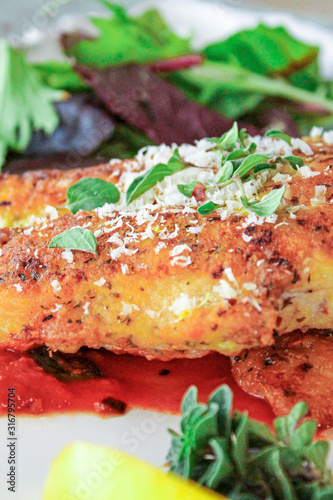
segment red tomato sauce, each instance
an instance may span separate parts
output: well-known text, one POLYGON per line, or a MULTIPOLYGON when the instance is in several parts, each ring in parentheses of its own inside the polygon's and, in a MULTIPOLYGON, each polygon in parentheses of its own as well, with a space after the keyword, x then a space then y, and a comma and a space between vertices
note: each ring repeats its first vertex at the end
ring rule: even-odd
POLYGON ((263 400, 245 393, 236 383, 232 377, 230 359, 217 353, 210 354, 200 359, 178 359, 166 362, 155 360, 149 361, 142 357, 124 354, 118 355, 103 349, 98 350, 87 350, 86 355, 103 372, 100 378, 67 382, 63 382, 46 372, 26 353, 7 351, 0 351, 0 414, 7 414, 8 390, 14 388, 16 397, 16 413, 32 415, 77 412, 97 413, 103 416, 122 412, 126 409, 139 408, 175 414, 179 414, 181 401, 184 394, 190 385, 197 385, 199 392, 199 400, 206 403, 210 393, 222 384, 228 384, 234 392, 234 409, 248 412, 252 418, 271 424, 274 416, 270 406, 263 400), (114 404, 112 408, 104 402, 111 399, 114 404))

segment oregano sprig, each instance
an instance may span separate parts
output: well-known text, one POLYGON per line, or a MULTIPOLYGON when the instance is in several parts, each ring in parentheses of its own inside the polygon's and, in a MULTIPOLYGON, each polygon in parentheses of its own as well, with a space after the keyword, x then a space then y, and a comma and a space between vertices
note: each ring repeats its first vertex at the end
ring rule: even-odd
POLYGON ((297 403, 288 416, 277 418, 274 423, 275 433, 266 425, 250 418, 246 413, 232 412, 232 390, 224 384, 212 394, 206 406, 197 402, 197 388, 191 387, 185 394, 182 405, 181 434, 171 431, 172 443, 167 458, 171 471, 196 481, 232 499, 266 500, 315 500, 333 498, 333 487, 332 476, 326 465, 329 446, 325 441, 312 442, 318 425, 312 420, 302 421, 309 410, 304 402, 297 403))
POLYGON ((126 200, 127 204, 132 202, 165 178, 191 165, 183 161, 179 154, 178 149, 175 149, 172 156, 169 160, 167 164, 160 163, 156 165, 144 174, 135 178, 129 187, 126 194, 126 200))
POLYGON ((59 248, 71 250, 80 250, 86 252, 97 253, 97 241, 95 235, 89 230, 85 228, 79 227, 75 227, 64 231, 55 236, 49 243, 49 248, 59 248))

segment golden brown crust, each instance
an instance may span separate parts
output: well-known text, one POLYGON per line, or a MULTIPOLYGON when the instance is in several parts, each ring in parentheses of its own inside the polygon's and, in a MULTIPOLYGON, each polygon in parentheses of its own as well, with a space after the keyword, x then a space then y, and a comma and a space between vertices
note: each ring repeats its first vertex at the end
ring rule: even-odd
POLYGON ((333 336, 332 332, 316 330, 305 334, 300 331, 285 335, 280 338, 271 346, 242 352, 236 359, 233 368, 233 374, 239 384, 243 389, 252 394, 265 398, 271 405, 277 416, 286 415, 298 401, 305 401, 309 406, 309 416, 316 419, 320 425, 333 425, 333 336))
MULTIPOLYGON (((321 174, 308 178, 295 175, 287 187, 283 208, 275 224, 267 223, 245 227, 245 216, 233 215, 224 221, 214 214, 207 217, 159 208, 153 215, 156 219, 151 227, 155 237, 142 239, 149 223, 139 224, 134 214, 125 215, 123 226, 115 228, 114 219, 87 213, 71 214, 63 212, 57 220, 42 222, 30 231, 4 229, 0 235, 1 254, 0 259, 0 327, 0 346, 23 349, 44 343, 53 349, 73 352, 83 345, 144 353, 149 357, 167 357, 185 355, 197 356, 214 350, 230 355, 238 354, 242 349, 272 344, 275 333, 281 334, 299 328, 305 331, 310 328, 333 328, 332 220, 333 207, 330 203, 333 192, 332 168, 333 146, 310 145, 314 151, 313 161, 309 165, 321 174), (91 231, 102 230, 98 238, 98 256, 74 250, 72 264, 63 259, 62 250, 47 248, 51 239, 64 230, 77 226, 87 226, 91 231), (176 245, 188 245, 191 263, 185 267, 175 265, 169 253, 176 245), (109 252, 116 247, 108 238, 116 233, 123 242, 130 228, 134 237, 126 246, 127 251, 114 260, 109 252), (326 186, 326 201, 318 205, 312 203, 317 185, 326 186), (174 305, 184 294, 192 306, 178 314, 174 305), (222 280, 228 283, 235 293, 233 297, 225 297, 218 291, 222 280), (161 231, 174 232, 177 227, 176 235, 170 239, 162 239, 165 246, 158 251, 161 231), (203 228, 199 235, 188 232, 194 217, 203 228), (287 208, 305 204, 291 219, 287 208), (62 288, 58 290, 51 284, 56 280, 62 288), (128 274, 123 274, 123 265, 128 265, 128 274), (105 282, 102 286, 95 285, 102 277, 105 282)), ((120 163, 69 172, 51 171, 26 173, 23 177, 4 175, 0 180, 0 200, 11 201, 11 205, 0 205, 3 217, 21 224, 32 213, 40 215, 47 205, 59 206, 65 204, 67 187, 83 176, 96 176, 116 182, 125 165, 120 163)))
POLYGON ((0 226, 10 226, 27 225, 29 216, 33 215, 38 217, 44 214, 45 207, 48 205, 59 207, 65 205, 67 200, 66 193, 69 186, 75 183, 84 177, 97 177, 113 183, 117 182, 123 170, 123 163, 119 161, 119 163, 107 164, 85 168, 81 168, 64 171, 55 169, 51 170, 27 171, 22 175, 0 174, 0 226))

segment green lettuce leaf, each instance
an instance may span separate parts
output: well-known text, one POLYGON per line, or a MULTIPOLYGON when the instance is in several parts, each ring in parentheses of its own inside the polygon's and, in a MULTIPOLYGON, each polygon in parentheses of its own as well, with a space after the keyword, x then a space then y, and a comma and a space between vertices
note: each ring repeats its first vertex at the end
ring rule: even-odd
POLYGON ((151 9, 136 17, 131 17, 121 5, 110 3, 106 0, 101 1, 111 13, 112 17, 92 17, 91 21, 100 34, 94 39, 77 41, 77 37, 67 37, 66 48, 67 55, 73 56, 79 64, 100 68, 129 63, 135 63, 142 64, 186 54, 192 52, 189 39, 183 39, 170 30, 157 10, 151 9))

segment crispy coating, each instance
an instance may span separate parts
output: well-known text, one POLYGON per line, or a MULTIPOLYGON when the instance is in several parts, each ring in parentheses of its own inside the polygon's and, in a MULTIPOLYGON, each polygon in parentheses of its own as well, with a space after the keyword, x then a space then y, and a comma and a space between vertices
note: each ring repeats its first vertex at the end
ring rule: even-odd
POLYGON ((122 161, 114 165, 107 164, 91 167, 74 169, 66 171, 55 169, 51 170, 27 171, 22 175, 0 174, 0 227, 15 226, 28 226, 31 222, 31 216, 39 217, 45 214, 45 206, 50 205, 56 207, 60 207, 66 204, 67 199, 66 192, 69 187, 84 177, 97 177, 115 183, 119 180, 119 177, 124 170, 122 161))
MULTIPOLYGON (((245 227, 245 216, 232 215, 224 221, 214 214, 207 217, 169 210, 156 210, 154 224, 149 227, 155 236, 142 239, 142 235, 148 228, 148 223, 139 222, 133 213, 123 217, 123 225, 115 228, 114 219, 87 212, 74 215, 62 210, 58 219, 43 221, 29 229, 3 229, 0 235, 0 348, 24 349, 43 344, 67 352, 74 352, 83 345, 95 348, 102 346, 120 352, 131 352, 166 359, 179 356, 201 356, 212 350, 229 355, 239 354, 243 348, 271 345, 275 335, 301 328, 333 328, 333 286, 332 259, 333 183, 331 163, 333 156, 333 146, 311 145, 315 154, 309 166, 321 174, 308 178, 295 175, 287 187, 283 208, 275 224, 267 223, 245 227), (87 227, 98 235, 98 256, 73 250, 73 262, 68 262, 61 249, 47 248, 51 239, 64 230, 77 226, 87 227), (190 265, 176 265, 170 253, 177 245, 187 245, 189 249, 183 255, 190 257, 190 265), (109 238, 113 236, 124 241, 130 227, 132 236, 126 244, 126 250, 115 259, 111 255, 116 246, 109 238), (315 187, 321 185, 326 187, 326 202, 314 205, 315 187), (189 231, 194 217, 203 229, 198 235, 189 231), (291 219, 287 207, 304 205, 291 219), (221 289, 226 282, 233 293, 228 298, 221 289), (175 235, 161 241, 159 236, 164 230, 175 235)), ((0 215, 4 225, 26 225, 31 215, 43 215, 46 205, 60 206, 66 203, 66 189, 83 176, 94 176, 117 182, 125 164, 119 163, 70 172, 48 171, 26 173, 22 177, 3 174, 0 180, 0 215)))
POLYGON ((233 374, 240 386, 246 391, 266 399, 271 405, 276 415, 281 416, 289 413, 293 406, 300 401, 305 401, 308 405, 310 411, 309 415, 317 420, 320 425, 333 425, 333 332, 316 330, 305 333, 298 331, 282 336, 272 346, 261 348, 256 348, 245 351, 235 359, 233 367, 233 374))

